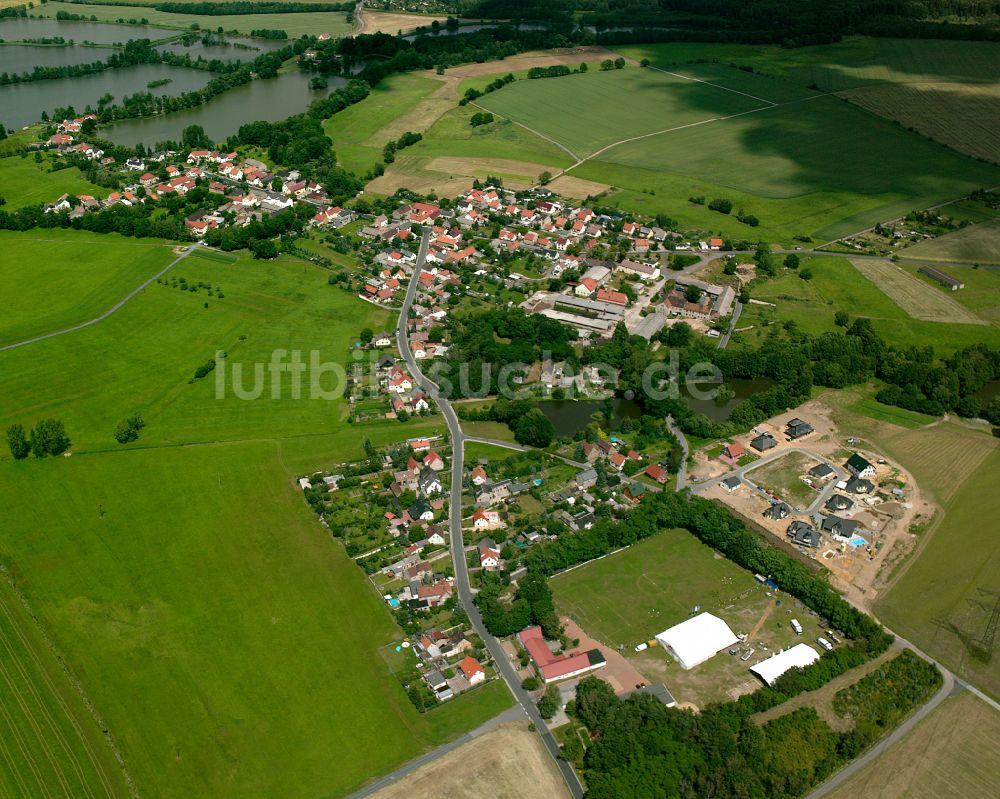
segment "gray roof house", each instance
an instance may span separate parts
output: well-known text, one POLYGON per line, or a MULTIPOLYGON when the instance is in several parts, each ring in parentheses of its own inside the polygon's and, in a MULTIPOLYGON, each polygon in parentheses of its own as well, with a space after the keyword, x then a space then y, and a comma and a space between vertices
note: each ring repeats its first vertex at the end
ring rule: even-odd
POLYGON ((822 531, 845 537, 851 536, 860 525, 860 523, 849 519, 845 519, 834 515, 831 515, 824 518, 821 524, 822 531))
POLYGON ((854 453, 850 457, 845 465, 848 471, 856 477, 863 478, 875 475, 876 470, 875 466, 858 453, 854 453))
POLYGON ((791 438, 796 439, 813 432, 814 429, 812 425, 796 417, 788 422, 785 432, 791 438))
POLYGON ((825 504, 825 509, 832 511, 839 511, 848 510, 854 506, 854 501, 848 497, 840 494, 833 494, 825 504))
POLYGON ((820 463, 809 470, 808 475, 821 479, 826 479, 830 477, 835 473, 832 467, 825 463, 820 463))
POLYGON ((722 486, 727 492, 732 492, 738 489, 742 485, 742 481, 740 477, 733 474, 732 476, 728 477, 721 481, 722 486))
POLYGON ((770 433, 765 432, 760 434, 751 441, 751 447, 761 453, 777 446, 778 442, 770 433))
POLYGON ((811 525, 803 521, 795 520, 788 526, 787 535, 794 543, 802 546, 819 547, 821 543, 821 533, 811 525))
POLYGON ((874 484, 869 480, 857 477, 854 477, 846 483, 846 488, 849 492, 857 494, 871 494, 874 490, 874 484))
POLYGON ((770 519, 781 520, 787 517, 791 513, 791 509, 789 505, 783 502, 774 502, 768 509, 764 511, 763 516, 770 519))

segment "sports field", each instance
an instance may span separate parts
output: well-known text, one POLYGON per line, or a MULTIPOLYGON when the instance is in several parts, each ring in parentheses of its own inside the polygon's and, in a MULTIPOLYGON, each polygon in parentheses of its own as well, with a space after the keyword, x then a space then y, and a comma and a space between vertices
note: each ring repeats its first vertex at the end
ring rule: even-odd
POLYGON ((218 400, 213 376, 189 383, 194 370, 221 348, 229 352, 225 365, 268 363, 274 349, 317 349, 324 361, 343 363, 358 329, 392 324, 386 313, 327 285, 325 270, 296 260, 260 262, 245 258, 233 264, 191 258, 178 265, 177 275, 223 288, 223 300, 155 283, 112 317, 83 331, 0 354, 0 367, 9 379, 0 406, 0 426, 51 416, 62 419, 73 441, 72 457, 18 462, 0 458, 0 554, 120 747, 141 795, 167 797, 257 795, 299 797, 339 795, 486 720, 511 704, 505 687, 494 683, 422 716, 414 709, 377 651, 401 636, 384 604, 303 502, 292 478, 343 459, 360 457, 365 436, 377 445, 436 430, 435 423, 366 425, 363 435, 344 424, 341 401, 293 399, 286 382, 281 399, 239 400, 230 389, 218 400), (148 422, 138 442, 122 448, 111 435, 117 420, 138 409, 148 422))
POLYGON ((716 557, 711 549, 684 530, 666 530, 625 550, 553 578, 551 583, 559 612, 571 616, 589 634, 616 648, 620 644, 632 646, 687 618, 695 605, 701 605, 704 610, 717 613, 738 595, 756 585, 753 575, 724 558, 716 557))
MULTIPOLYGON (((108 5, 89 5, 82 12, 77 4, 54 0, 39 12, 41 16, 55 18, 58 11, 95 16, 100 22, 114 22, 118 19, 146 19, 150 25, 179 29, 188 29, 195 22, 201 29, 214 30, 220 26, 226 31, 236 31, 249 36, 251 30, 260 28, 285 30, 291 40, 305 34, 329 33, 335 37, 351 33, 353 25, 347 21, 347 12, 293 12, 285 14, 265 14, 198 15, 162 11, 146 6, 108 5)), ((123 27, 123 40, 128 40, 127 27, 123 27)))
POLYGON ((901 267, 895 265, 867 260, 851 261, 857 269, 877 286, 907 314, 916 319, 941 323, 986 324, 986 322, 971 312, 951 296, 951 293, 940 290, 917 278, 901 267))
POLYGON ((789 89, 787 83, 737 70, 716 69, 705 78, 693 79, 633 67, 609 72, 592 72, 551 79, 518 81, 477 101, 484 107, 510 118, 570 149, 578 158, 591 157, 569 174, 627 190, 623 195, 611 194, 611 202, 649 212, 662 211, 675 218, 732 235, 772 235, 784 239, 801 233, 828 240, 964 193, 984 183, 1000 182, 1000 169, 986 167, 939 144, 932 143, 835 98, 789 89), (727 198, 761 220, 761 229, 752 231, 731 217, 710 212, 703 205, 693 212, 686 198, 696 195, 727 198), (594 114, 594 108, 608 109, 606 114, 594 114))
POLYGON ((834 313, 839 310, 847 310, 851 317, 871 318, 876 329, 889 342, 898 346, 924 346, 930 342, 938 352, 945 353, 979 342, 1000 346, 1000 332, 993 325, 932 322, 914 318, 850 263, 850 259, 831 256, 809 256, 802 259, 802 266, 812 270, 812 280, 803 280, 796 271, 787 270, 776 279, 766 281, 753 291, 753 297, 774 304, 774 308, 751 305, 746 306, 740 319, 740 328, 753 328, 740 333, 740 340, 750 343, 760 342, 768 334, 767 326, 776 322, 794 321, 799 330, 815 335, 839 329, 834 325, 834 313))
POLYGON ((828 795, 832 799, 956 799, 1000 795, 1000 714, 969 693, 947 699, 898 743, 883 754, 873 763, 828 795))
POLYGON ((98 316, 147 279, 157 273, 176 257, 172 250, 173 245, 153 240, 142 240, 111 235, 96 235, 55 229, 36 231, 28 236, 0 230, 0 249, 5 256, 0 263, 0 296, 19 299, 10 303, 0 318, 0 346, 77 324, 98 316))

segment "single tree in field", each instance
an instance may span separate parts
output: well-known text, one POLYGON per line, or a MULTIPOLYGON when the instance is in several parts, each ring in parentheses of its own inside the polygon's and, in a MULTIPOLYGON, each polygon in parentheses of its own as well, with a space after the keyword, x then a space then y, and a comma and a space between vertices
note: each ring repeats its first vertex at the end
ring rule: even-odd
POLYGON ((784 267, 791 269, 798 269, 800 263, 800 259, 798 255, 794 253, 790 253, 785 257, 784 262, 784 267))
POLYGON ((30 446, 24 429, 21 424, 12 424, 6 429, 7 441, 12 457, 17 460, 23 459, 27 457, 30 451, 30 446))
POLYGON ((850 321, 850 317, 848 312, 844 310, 838 310, 835 314, 834 321, 837 326, 843 327, 847 327, 850 321))
POLYGON ((371 328, 365 327, 360 332, 359 337, 362 342, 367 344, 372 340, 373 336, 373 332, 371 328))

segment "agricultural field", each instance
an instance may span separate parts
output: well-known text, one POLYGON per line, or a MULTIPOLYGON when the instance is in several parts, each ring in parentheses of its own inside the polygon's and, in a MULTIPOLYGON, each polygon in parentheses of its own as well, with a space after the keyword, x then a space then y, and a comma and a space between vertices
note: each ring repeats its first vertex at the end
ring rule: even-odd
MULTIPOLYGON (((343 36, 353 31, 353 23, 347 21, 347 12, 295 12, 284 14, 265 14, 201 15, 162 11, 146 6, 108 5, 88 5, 82 12, 79 5, 54 0, 38 10, 40 16, 55 18, 59 11, 95 16, 99 22, 114 22, 120 18, 129 19, 146 19, 150 25, 178 29, 188 29, 195 23, 202 29, 214 30, 221 26, 226 31, 235 31, 248 36, 253 29, 263 28, 285 30, 290 40, 305 34, 315 34, 327 32, 334 36, 343 36)), ((123 39, 128 39, 127 28, 123 28, 123 39)))
POLYGON ((1000 270, 951 267, 939 264, 934 265, 938 270, 962 280, 965 284, 965 288, 954 292, 945 289, 930 278, 919 273, 916 266, 902 265, 916 277, 939 291, 943 291, 980 317, 991 322, 995 325, 1000 325, 1000 270))
MULTIPOLYGON (((990 220, 979 224, 975 224, 937 238, 924 241, 899 252, 899 258, 904 259, 938 261, 964 263, 976 263, 1000 265, 1000 220, 990 220)), ((960 277, 964 277, 966 270, 962 270, 960 277)))
POLYGON ((1000 336, 994 325, 929 322, 913 318, 851 264, 848 259, 834 256, 803 256, 801 270, 808 267, 813 275, 811 280, 803 280, 797 271, 787 270, 777 278, 766 282, 755 288, 753 295, 756 300, 773 303, 774 307, 751 305, 745 307, 740 319, 737 343, 757 344, 764 339, 770 326, 780 322, 794 322, 799 330, 814 335, 839 329, 833 324, 836 310, 847 310, 851 316, 871 319, 876 329, 891 344, 903 347, 932 343, 938 352, 947 353, 978 342, 1000 345, 1000 336))
POLYGON ((9 304, 0 322, 0 346, 84 322, 103 313, 137 286, 157 273, 176 257, 172 245, 164 242, 87 234, 54 229, 38 231, 29 239, 22 234, 0 231, 0 248, 6 256, 0 266, 0 295, 19 298, 17 302, 9 304))
POLYGON ((88 194, 100 198, 107 197, 108 190, 90 183, 83 178, 78 168, 72 167, 52 172, 47 170, 53 159, 43 158, 41 165, 29 158, 5 157, 0 159, 0 194, 6 201, 3 209, 12 210, 45 202, 51 202, 63 194, 77 195, 88 194))
POLYGON ((52 416, 63 420, 73 441, 71 458, 0 462, 0 500, 7 521, 0 529, 0 553, 41 623, 108 726, 141 793, 165 797, 273 795, 306 797, 348 793, 365 781, 491 718, 511 703, 502 684, 485 686, 423 716, 415 710, 377 652, 401 636, 384 604, 358 569, 319 525, 294 485, 294 477, 331 463, 361 456, 363 437, 377 446, 444 427, 433 418, 403 427, 397 423, 348 428, 342 401, 292 399, 287 383, 281 399, 239 400, 229 386, 219 395, 213 380, 226 367, 270 362, 272 350, 317 349, 323 361, 344 363, 357 329, 391 325, 388 314, 327 285, 325 270, 288 258, 263 263, 244 257, 235 263, 189 258, 107 320, 82 331, 0 354, 8 384, 0 408, 1 425, 52 416), (122 447, 111 435, 117 421, 137 409, 148 423, 137 443, 122 447), (223 288, 224 298, 183 290, 168 281, 174 276, 223 288), (229 354, 209 377, 191 382, 193 371, 221 348, 229 354))
POLYGON ((1000 714, 967 691, 946 700, 904 737, 902 741, 880 755, 878 759, 828 795, 832 799, 852 799, 861 796, 871 799, 960 799, 1000 795, 1000 771, 995 767, 1000 757, 1000 714))
POLYGON ((553 799, 564 799, 570 795, 560 772, 536 735, 532 734, 524 723, 504 725, 478 736, 455 750, 418 769, 398 782, 375 793, 373 799, 408 799, 413 796, 447 796, 456 799, 476 799, 486 795, 500 799, 517 799, 528 796, 544 796, 553 799))
POLYGON ((0 719, 0 791, 4 796, 128 797, 129 793, 124 771, 114 758, 112 747, 103 735, 97 719, 89 712, 71 679, 57 659, 39 626, 29 614, 4 573, 0 578, 0 684, 5 698, 0 719))
POLYGON ((951 297, 951 292, 944 292, 915 277, 899 266, 868 260, 852 260, 855 267, 911 317, 919 320, 943 323, 976 324, 988 324, 951 297))
POLYGON ((391 35, 396 35, 401 31, 405 33, 422 26, 428 26, 435 20, 443 24, 446 20, 447 16, 441 16, 383 11, 374 11, 365 7, 362 17, 363 25, 360 33, 371 34, 379 32, 391 35))

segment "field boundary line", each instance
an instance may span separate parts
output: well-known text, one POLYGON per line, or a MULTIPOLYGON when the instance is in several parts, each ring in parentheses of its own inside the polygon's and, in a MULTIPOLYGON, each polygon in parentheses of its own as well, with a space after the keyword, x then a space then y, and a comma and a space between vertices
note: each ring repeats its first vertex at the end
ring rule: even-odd
MULTIPOLYGON (((561 149, 577 161, 577 165, 583 161, 580 157, 566 146, 534 129, 510 117, 505 116, 482 106, 474 102, 469 103, 483 111, 509 121, 521 127, 539 137, 553 144, 561 149)), ((571 169, 571 166, 566 169, 571 169)))
POLYGON ((203 245, 200 241, 187 247, 185 251, 171 262, 159 272, 148 279, 131 291, 117 303, 99 316, 71 327, 34 337, 30 339, 8 345, 0 346, 0 352, 9 350, 44 340, 80 330, 98 323, 109 317, 139 293, 154 282, 159 279, 178 263, 186 258, 199 247, 203 245))
POLYGON ((657 67, 650 65, 648 68, 655 71, 685 80, 700 83, 731 92, 775 106, 779 105, 779 103, 719 84, 713 82, 676 73, 657 67))

